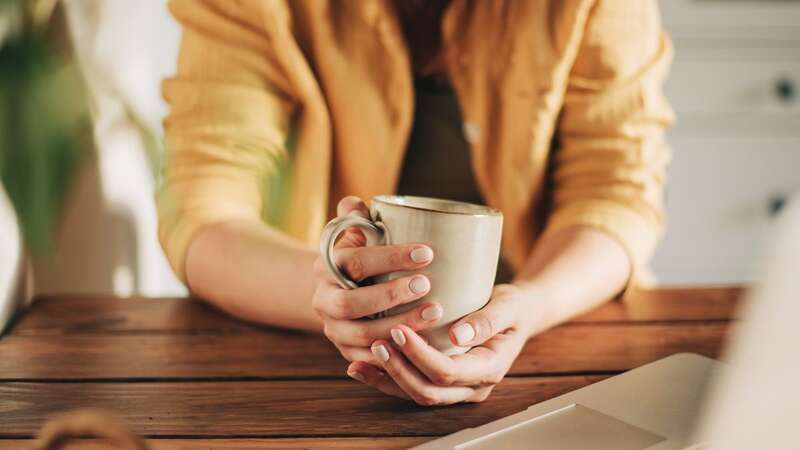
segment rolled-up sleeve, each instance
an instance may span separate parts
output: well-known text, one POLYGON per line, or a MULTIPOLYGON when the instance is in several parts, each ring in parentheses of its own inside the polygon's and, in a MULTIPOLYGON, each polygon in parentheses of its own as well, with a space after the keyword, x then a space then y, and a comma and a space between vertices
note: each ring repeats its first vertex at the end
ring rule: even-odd
POLYGON ((270 22, 276 19, 255 6, 261 2, 251 2, 249 7, 225 0, 172 0, 170 10, 184 28, 176 75, 163 83, 163 93, 171 111, 165 120, 166 150, 159 188, 156 196, 159 220, 159 239, 171 265, 180 278, 185 281, 184 259, 191 240, 197 230, 209 224, 236 219, 260 220, 264 179, 286 154, 285 143, 292 114, 295 107, 290 95, 291 89, 279 63, 269 31, 270 22))
POLYGON ((544 234, 575 226, 590 226, 606 232, 623 246, 631 261, 634 277, 650 258, 661 235, 664 223, 663 196, 666 168, 671 154, 664 138, 664 130, 674 121, 674 115, 662 93, 662 86, 672 59, 672 45, 661 29, 656 0, 599 0, 591 10, 577 56, 571 72, 557 131, 558 146, 553 157, 552 186, 552 208, 544 234))

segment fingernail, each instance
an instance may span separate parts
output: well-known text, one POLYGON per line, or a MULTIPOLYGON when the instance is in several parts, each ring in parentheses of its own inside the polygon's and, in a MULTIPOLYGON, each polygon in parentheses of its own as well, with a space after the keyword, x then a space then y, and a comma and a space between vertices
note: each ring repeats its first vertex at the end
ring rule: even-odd
POLYGON ((365 378, 360 372, 354 371, 348 371, 347 374, 352 378, 360 382, 365 382, 365 378))
POLYGON ((409 283, 409 287, 411 291, 417 294, 427 292, 430 288, 430 283, 427 277, 421 275, 413 278, 409 283))
POLYGON ((418 263, 426 262, 432 260, 433 256, 433 252, 432 249, 426 246, 423 246, 416 248, 410 252, 410 257, 413 262, 418 263))
POLYGON ((473 327, 468 323, 464 323, 455 327, 453 330, 454 335, 458 344, 461 345, 465 345, 472 340, 475 336, 475 331, 473 327))
POLYGON ((389 360, 390 356, 388 351, 384 345, 380 344, 372 347, 371 349, 373 353, 380 361, 385 362, 389 360))
POLYGON ((403 346, 406 342, 406 338, 403 332, 399 329, 392 329, 390 332, 393 339, 395 343, 399 346, 403 346))
POLYGON ((424 320, 428 321, 437 320, 442 317, 443 312, 441 306, 435 304, 427 307, 421 311, 421 316, 424 320))

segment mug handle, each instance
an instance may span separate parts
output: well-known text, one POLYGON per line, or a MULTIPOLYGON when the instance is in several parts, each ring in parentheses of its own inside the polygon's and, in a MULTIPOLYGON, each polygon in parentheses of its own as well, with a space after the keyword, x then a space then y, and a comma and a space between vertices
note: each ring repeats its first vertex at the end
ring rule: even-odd
POLYGON ((384 224, 379 221, 372 221, 357 215, 352 214, 335 218, 329 222, 323 229, 320 240, 320 252, 322 259, 331 275, 335 278, 341 287, 347 289, 355 289, 360 286, 344 274, 335 263, 333 259, 333 248, 338 236, 348 228, 353 227, 358 227, 367 233, 368 241, 369 241, 370 234, 378 243, 383 244, 386 236, 386 230, 384 224))

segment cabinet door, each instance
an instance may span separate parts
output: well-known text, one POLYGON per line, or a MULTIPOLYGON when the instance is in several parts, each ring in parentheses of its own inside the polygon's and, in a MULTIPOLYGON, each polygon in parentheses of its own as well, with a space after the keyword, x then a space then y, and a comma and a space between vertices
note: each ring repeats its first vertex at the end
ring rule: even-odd
POLYGON ((665 27, 670 33, 679 38, 760 39, 774 39, 778 40, 796 38, 796 32, 800 26, 800 5, 797 1, 777 0, 664 0, 659 2, 665 27))
POLYGON ((755 277, 760 252, 769 237, 774 218, 769 211, 776 199, 800 192, 800 139, 750 139, 710 138, 706 139, 671 139, 674 155, 670 171, 666 197, 668 221, 665 237, 653 260, 653 268, 660 282, 674 284, 709 283, 737 283, 751 280, 755 277))
POLYGON ((695 48, 684 47, 677 50, 675 61, 665 87, 665 93, 678 114, 678 121, 671 135, 681 138, 738 137, 787 137, 800 138, 800 46, 776 48, 745 48, 731 47, 709 48, 705 47, 695 48))
POLYGON ((800 118, 800 47, 792 50, 795 54, 796 60, 790 61, 770 60, 706 61, 688 61, 684 59, 676 59, 665 87, 666 93, 674 108, 681 113, 706 113, 733 114, 750 113, 790 115, 800 118))

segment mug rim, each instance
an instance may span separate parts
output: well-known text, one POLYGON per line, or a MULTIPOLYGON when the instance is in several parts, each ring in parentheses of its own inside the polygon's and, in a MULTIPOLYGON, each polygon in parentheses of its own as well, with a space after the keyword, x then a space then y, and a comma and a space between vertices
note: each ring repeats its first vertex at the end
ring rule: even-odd
POLYGON ((442 214, 450 214, 475 217, 502 217, 502 212, 494 208, 484 205, 461 201, 430 197, 407 195, 379 195, 372 198, 373 201, 393 206, 401 207, 442 214), (398 201, 398 199, 423 200, 432 200, 445 203, 467 205, 474 208, 478 208, 482 212, 451 211, 418 205, 412 205, 398 201))

